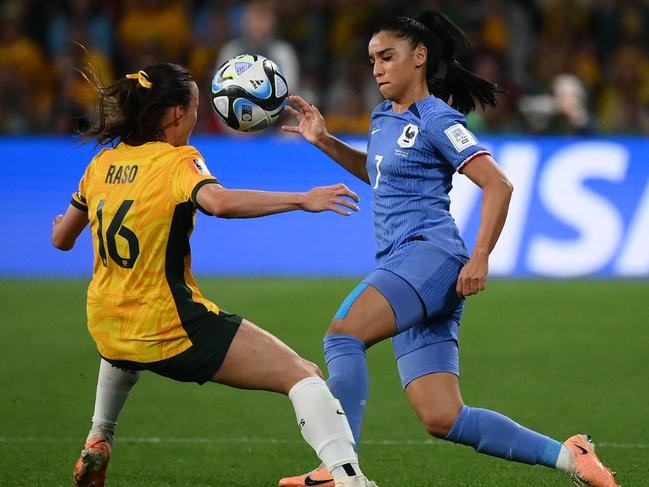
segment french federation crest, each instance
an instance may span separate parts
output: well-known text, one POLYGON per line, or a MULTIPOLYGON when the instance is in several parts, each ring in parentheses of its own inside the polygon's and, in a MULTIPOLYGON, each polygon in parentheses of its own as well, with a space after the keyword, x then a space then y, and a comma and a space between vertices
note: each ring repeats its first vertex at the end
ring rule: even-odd
POLYGON ((409 124, 404 127, 403 131, 398 140, 398 145, 403 148, 408 148, 413 146, 419 131, 419 127, 413 124, 409 124))

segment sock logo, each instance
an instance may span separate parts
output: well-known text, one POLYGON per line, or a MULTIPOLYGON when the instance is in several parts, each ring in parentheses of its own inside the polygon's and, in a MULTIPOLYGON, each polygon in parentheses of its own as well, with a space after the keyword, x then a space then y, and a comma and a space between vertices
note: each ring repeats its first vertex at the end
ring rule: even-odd
POLYGON ((339 409, 337 409, 336 412, 339 415, 345 415, 345 413, 339 409))
POLYGON ((300 419, 299 423, 300 429, 301 431, 304 426, 305 426, 306 422, 304 419, 300 419))

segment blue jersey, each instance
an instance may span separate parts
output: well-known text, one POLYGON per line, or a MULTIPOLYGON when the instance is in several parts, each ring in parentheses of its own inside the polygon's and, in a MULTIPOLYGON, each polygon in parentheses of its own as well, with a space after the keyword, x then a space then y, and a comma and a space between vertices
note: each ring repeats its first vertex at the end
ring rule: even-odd
POLYGON ((412 105, 403 113, 394 112, 390 101, 385 101, 373 110, 366 166, 372 187, 372 202, 377 250, 376 257, 378 268, 389 270, 406 280, 417 292, 426 306, 429 317, 443 315, 456 307, 455 283, 461 266, 468 260, 468 253, 449 209, 453 174, 477 156, 488 153, 478 142, 474 135, 466 129, 465 117, 434 96, 428 97, 412 105))
POLYGON ((478 143, 474 135, 466 129, 466 121, 464 116, 439 99, 430 96, 412 105, 403 113, 394 112, 390 101, 383 102, 372 112, 369 144, 366 166, 373 190, 372 195, 375 235, 377 250, 376 259, 380 267, 392 254, 405 244, 419 240, 428 242, 438 247, 441 251, 466 259, 467 251, 449 210, 450 201, 449 194, 453 174, 478 155, 489 153, 478 143))

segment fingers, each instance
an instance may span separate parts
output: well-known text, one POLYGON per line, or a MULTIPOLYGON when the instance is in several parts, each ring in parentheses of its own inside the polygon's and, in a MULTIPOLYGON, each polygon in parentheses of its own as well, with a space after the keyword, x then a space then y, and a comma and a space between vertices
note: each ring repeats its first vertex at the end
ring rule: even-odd
POLYGON ((345 196, 349 197, 356 202, 359 202, 359 198, 357 194, 349 189, 346 185, 342 184, 339 185, 340 188, 338 193, 336 194, 339 196, 345 196))
POLYGON ((359 201, 358 195, 352 191, 345 185, 341 183, 336 185, 314 188, 307 193, 310 197, 306 207, 307 211, 319 212, 322 211, 332 211, 339 214, 348 216, 353 213, 347 210, 359 211, 359 207, 355 203, 359 201))
MULTIPOLYGON (((294 110, 290 113, 296 112, 294 113, 300 113, 302 116, 310 113, 315 116, 321 116, 321 115, 318 109, 315 105, 307 103, 306 101, 297 95, 289 95, 289 101, 296 105, 299 111, 294 110)), ((289 106, 286 107, 289 108, 289 106)))
POLYGON ((357 194, 349 189, 345 184, 341 183, 329 187, 336 191, 336 196, 346 196, 350 198, 356 202, 359 202, 359 198, 357 194))
POLYGON ((481 291, 484 291, 486 288, 486 279, 474 277, 475 278, 465 277, 460 276, 456 289, 457 295, 463 298, 477 294, 481 291))
POLYGON ((299 127, 297 126, 282 125, 281 128, 281 130, 286 132, 293 133, 300 133, 299 127))
POLYGON ((341 206, 351 209, 354 211, 359 211, 359 207, 357 205, 350 201, 346 199, 342 198, 336 198, 334 201, 335 204, 341 206))
POLYGON ((458 281, 456 285, 456 292, 457 296, 461 299, 464 299, 463 289, 462 286, 461 281, 459 278, 458 281))
POLYGON ((289 101, 293 103, 299 107, 302 112, 304 112, 309 111, 312 107, 313 106, 307 103, 307 102, 298 95, 289 95, 289 101))
POLYGON ((350 216, 352 213, 339 207, 334 204, 333 203, 329 209, 331 211, 339 214, 345 216, 350 216))
POLYGON ((300 112, 296 110, 290 106, 287 105, 285 108, 285 111, 294 116, 300 121, 304 118, 304 115, 300 112))

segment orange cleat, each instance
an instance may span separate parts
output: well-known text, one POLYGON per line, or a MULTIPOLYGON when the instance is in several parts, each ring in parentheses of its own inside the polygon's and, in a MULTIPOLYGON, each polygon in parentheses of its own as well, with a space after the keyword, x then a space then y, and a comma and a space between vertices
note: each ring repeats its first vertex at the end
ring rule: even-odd
POLYGON ((327 468, 322 464, 320 467, 313 471, 300 476, 283 478, 278 482, 278 487, 310 487, 314 486, 323 487, 335 487, 335 484, 331 474, 327 468))
POLYGON ((74 467, 72 477, 75 486, 80 487, 104 487, 106 475, 106 471, 111 454, 111 447, 103 436, 98 436, 86 442, 79 458, 74 467))
POLYGON ((579 434, 571 437, 563 444, 574 453, 576 472, 570 476, 575 486, 582 487, 588 486, 593 487, 620 487, 615 480, 615 472, 604 466, 595 453, 595 446, 591 441, 590 436, 579 434))

